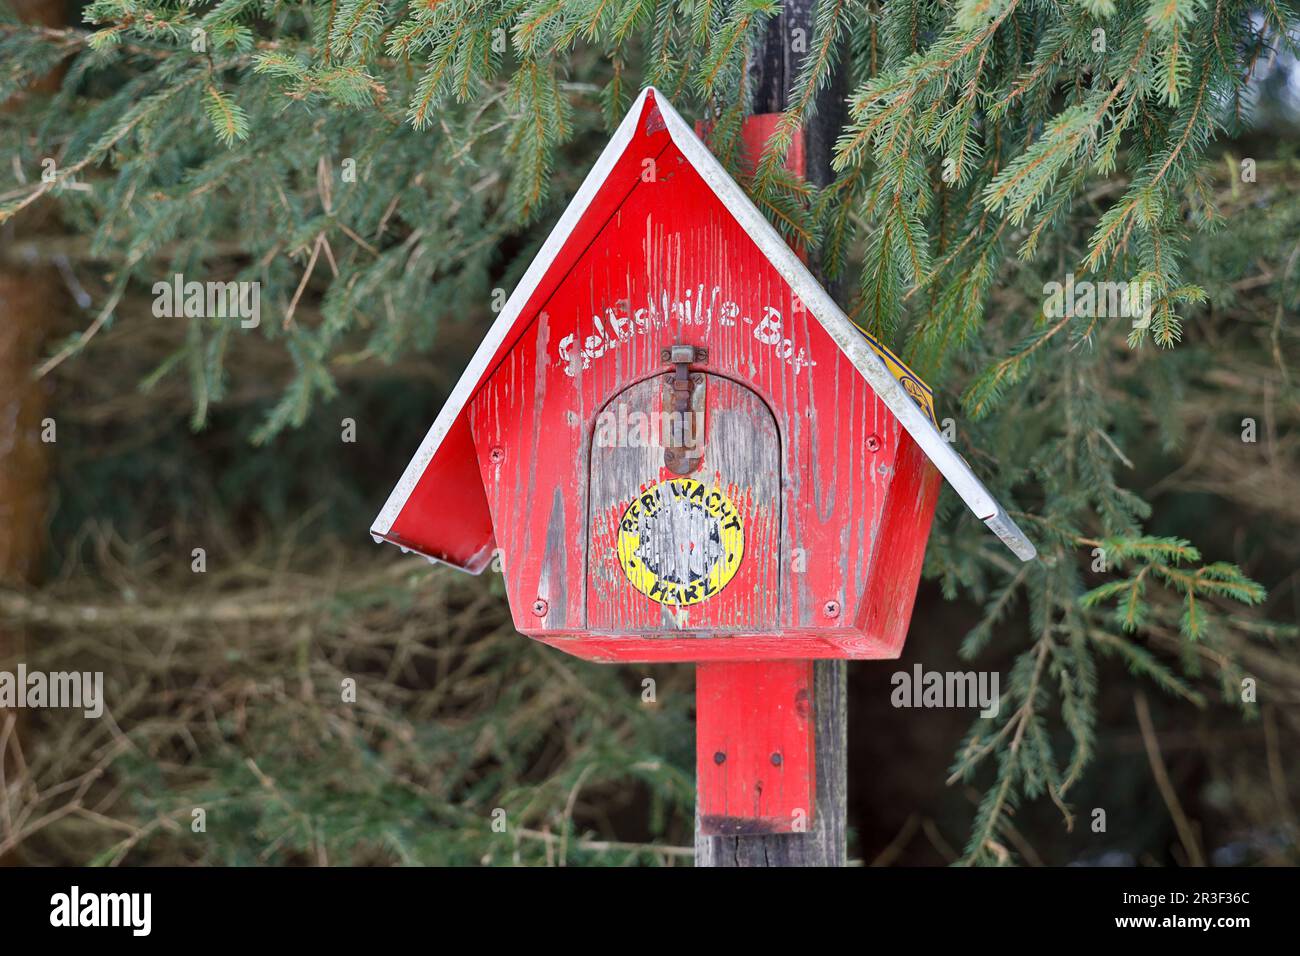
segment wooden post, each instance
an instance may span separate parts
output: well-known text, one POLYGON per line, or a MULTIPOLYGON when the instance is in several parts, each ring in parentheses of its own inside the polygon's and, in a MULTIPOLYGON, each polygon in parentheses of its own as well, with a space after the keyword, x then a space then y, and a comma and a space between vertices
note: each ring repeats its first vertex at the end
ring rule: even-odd
MULTIPOLYGON (((807 832, 712 836, 702 833, 699 807, 696 812, 696 865, 710 867, 843 866, 846 859, 847 740, 847 661, 831 660, 813 663, 816 797, 812 821, 807 832)), ((751 58, 749 75, 753 114, 778 113, 787 109, 789 94, 806 53, 796 52, 794 39, 801 36, 803 52, 812 49, 815 0, 785 0, 781 14, 770 21, 765 36, 751 58)), ((816 116, 802 129, 805 178, 817 185, 826 185, 834 179, 830 163, 835 139, 842 124, 844 95, 842 69, 818 96, 816 116)), ((824 282, 815 261, 811 270, 824 282)))

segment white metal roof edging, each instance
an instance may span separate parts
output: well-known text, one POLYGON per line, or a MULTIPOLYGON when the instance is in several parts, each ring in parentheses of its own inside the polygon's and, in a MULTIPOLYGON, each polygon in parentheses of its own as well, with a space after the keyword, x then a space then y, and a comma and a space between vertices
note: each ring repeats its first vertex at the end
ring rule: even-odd
POLYGON ((816 318, 974 514, 981 520, 1024 562, 1036 558, 1036 549, 952 446, 943 437, 897 381, 857 329, 783 239, 670 104, 657 90, 656 102, 676 145, 816 318))
MULTIPOLYGON (((487 333, 373 524, 371 532, 377 539, 389 533, 428 464, 463 409, 468 403, 490 361, 606 180, 608 175, 633 138, 644 101, 653 88, 647 87, 638 97, 537 254, 487 333)), ((663 99, 656 93, 656 103, 663 99)))

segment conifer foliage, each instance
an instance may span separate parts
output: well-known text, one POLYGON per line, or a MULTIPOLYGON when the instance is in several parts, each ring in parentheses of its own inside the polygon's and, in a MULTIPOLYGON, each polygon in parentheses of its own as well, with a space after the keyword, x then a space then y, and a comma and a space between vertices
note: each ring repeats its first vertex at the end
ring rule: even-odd
MULTIPOLYGON (((685 112, 708 121, 710 145, 789 240, 814 248, 847 293, 845 307, 944 391, 962 448, 1038 543, 1043 560, 1012 568, 982 529, 945 498, 925 569, 947 592, 983 601, 987 614, 961 648, 973 659, 995 639, 1018 647, 999 716, 975 723, 955 760, 952 777, 984 788, 965 859, 977 863, 1009 862, 1006 822, 1024 800, 1050 799, 1072 824, 1071 790, 1094 755, 1099 658, 1112 657, 1191 704, 1205 703, 1199 649, 1213 650, 1223 699, 1243 707, 1237 642, 1280 633, 1245 612, 1264 592, 1235 565, 1202 558, 1189 527, 1158 535, 1144 527, 1152 506, 1124 484, 1123 473, 1155 430, 1162 448, 1175 448, 1179 343, 1208 300, 1190 257, 1222 225, 1209 149, 1250 119, 1256 75, 1274 56, 1296 52, 1300 9, 1294 0, 822 0, 813 36, 790 41, 802 67, 775 140, 752 172, 739 164, 739 129, 747 111, 746 54, 780 7, 778 0, 197 0, 92 0, 80 28, 47 29, 0 19, 0 103, 62 63, 62 90, 38 112, 0 117, 5 152, 26 175, 0 192, 0 223, 47 196, 114 268, 102 307, 110 325, 123 292, 181 272, 261 282, 265 321, 257 328, 193 319, 185 343, 142 384, 188 375, 198 429, 241 373, 225 364, 230 336, 256 335, 280 344, 296 372, 253 436, 259 443, 303 422, 347 363, 431 349, 442 320, 468 308, 485 315, 496 288, 510 288, 607 134, 643 85, 655 84, 685 112), (837 69, 848 75, 848 119, 835 146, 836 181, 821 191, 790 176, 778 160, 837 69), (1050 308, 1044 284, 1068 278, 1149 290, 1149 310, 1136 320, 1050 308), (1175 633, 1181 653, 1156 652, 1150 638, 1175 633), (996 291, 1023 307, 990 309, 996 291)), ((83 334, 54 348, 73 355, 90 337, 83 334)))

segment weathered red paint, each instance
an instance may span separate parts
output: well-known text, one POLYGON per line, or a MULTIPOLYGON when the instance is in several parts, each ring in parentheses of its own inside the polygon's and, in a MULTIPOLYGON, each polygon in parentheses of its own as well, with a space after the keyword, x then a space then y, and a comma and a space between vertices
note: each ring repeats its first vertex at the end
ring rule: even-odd
POLYGON ((492 519, 483 485, 474 466, 477 455, 468 417, 459 418, 447 436, 444 453, 435 457, 423 473, 388 540, 400 546, 476 573, 486 568, 495 544, 492 519))
MULTIPOLYGON (((576 656, 599 661, 697 661, 897 657, 901 650, 934 505, 937 473, 909 436, 663 130, 652 95, 646 100, 637 132, 530 298, 515 331, 499 345, 469 403, 386 536, 396 543, 477 571, 498 547, 514 622, 519 631, 576 656), (612 530, 625 501, 593 503, 588 487, 597 414, 633 384, 669 374, 660 349, 678 343, 708 347, 710 359, 699 370, 734 382, 767 408, 775 424, 780 500, 758 502, 719 471, 709 447, 715 407, 710 406, 700 480, 729 489, 754 542, 735 577, 716 597, 688 609, 684 622, 667 620, 663 608, 634 589, 617 567, 612 530)), ((670 476, 666 469, 643 475, 643 486, 670 476)), ((765 127, 746 132, 765 140, 765 127)))

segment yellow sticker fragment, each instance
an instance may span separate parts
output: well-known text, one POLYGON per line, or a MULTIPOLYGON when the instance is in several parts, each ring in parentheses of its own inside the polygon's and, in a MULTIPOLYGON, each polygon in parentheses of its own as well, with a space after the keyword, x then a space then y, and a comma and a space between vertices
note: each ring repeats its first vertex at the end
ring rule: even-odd
POLYGON ((881 358, 890 372, 919 406, 934 425, 939 427, 934 407, 933 392, 927 384, 886 346, 869 333, 859 329, 871 347, 881 358))

